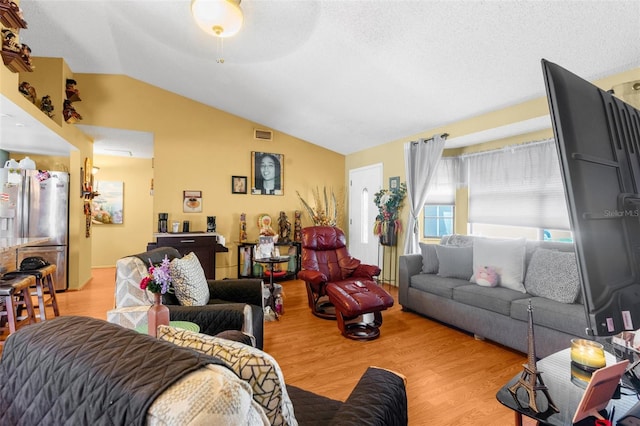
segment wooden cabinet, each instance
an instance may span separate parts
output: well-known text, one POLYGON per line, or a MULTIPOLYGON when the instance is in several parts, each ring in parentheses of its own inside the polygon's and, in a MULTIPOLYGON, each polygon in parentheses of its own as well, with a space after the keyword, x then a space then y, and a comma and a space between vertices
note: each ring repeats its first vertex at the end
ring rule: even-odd
MULTIPOLYGON (((301 268, 301 244, 297 242, 282 243, 280 242, 275 244, 279 251, 281 256, 289 256, 289 261, 274 265, 274 281, 279 281, 297 279, 297 273, 301 268)), ((265 272, 271 268, 267 265, 263 265, 254 261, 254 249, 257 243, 240 243, 238 247, 237 262, 238 260, 238 278, 265 278, 265 272)))
POLYGON ((179 233, 175 234, 156 234, 156 243, 148 243, 147 250, 158 247, 175 247, 183 256, 191 252, 197 256, 202 266, 207 279, 215 279, 216 265, 216 253, 221 252, 228 252, 228 248, 223 246, 218 243, 216 234, 210 233, 179 233))

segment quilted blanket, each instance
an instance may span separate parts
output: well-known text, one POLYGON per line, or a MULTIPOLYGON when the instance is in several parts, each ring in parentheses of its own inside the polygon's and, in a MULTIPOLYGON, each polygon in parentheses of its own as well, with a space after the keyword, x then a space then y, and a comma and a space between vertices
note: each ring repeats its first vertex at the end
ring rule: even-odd
POLYGON ((220 360, 191 351, 107 322, 85 317, 61 317, 25 327, 9 337, 5 344, 0 365, 0 424, 15 425, 58 424, 78 425, 82 424, 101 425, 143 425, 148 408, 158 395, 183 376, 207 364, 224 364, 220 360))

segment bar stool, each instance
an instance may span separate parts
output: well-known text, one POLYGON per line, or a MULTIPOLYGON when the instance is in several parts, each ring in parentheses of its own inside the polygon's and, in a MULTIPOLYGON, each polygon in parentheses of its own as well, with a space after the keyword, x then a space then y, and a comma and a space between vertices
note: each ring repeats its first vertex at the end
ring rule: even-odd
MULTIPOLYGON (((14 333, 18 328, 26 323, 30 324, 36 322, 35 313, 30 294, 30 287, 35 284, 36 280, 34 276, 29 275, 27 276, 19 276, 6 280, 0 281, 0 299, 4 305, 4 310, 0 311, 0 319, 6 316, 6 325, 0 327, 1 332, 8 330, 10 334, 14 333), (19 317, 18 310, 21 305, 26 306, 27 315, 24 317, 19 317)), ((0 341, 0 346, 4 344, 4 341, 0 341)))
POLYGON ((36 292, 31 294, 37 296, 40 319, 42 321, 46 321, 46 315, 45 310, 47 306, 51 306, 54 312, 54 316, 57 317, 60 315, 55 291, 53 277, 57 269, 56 265, 51 264, 39 269, 33 272, 39 272, 35 276, 36 280, 35 284, 36 292), (45 295, 49 296, 45 299, 45 295))
MULTIPOLYGON (((35 283, 31 285, 36 290, 30 294, 32 296, 37 296, 40 321, 46 321, 46 307, 51 306, 56 317, 60 315, 55 291, 53 277, 57 269, 56 265, 48 265, 38 269, 26 271, 16 271, 10 272, 4 275, 4 278, 11 277, 30 276, 34 277, 35 283), (48 296, 46 300, 44 296, 48 296)), ((20 309, 18 311, 20 314, 20 309)))

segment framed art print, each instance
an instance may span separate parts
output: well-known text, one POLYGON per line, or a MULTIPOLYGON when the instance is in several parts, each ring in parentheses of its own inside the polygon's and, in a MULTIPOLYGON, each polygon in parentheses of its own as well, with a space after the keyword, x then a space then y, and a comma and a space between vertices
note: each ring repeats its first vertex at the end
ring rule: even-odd
POLYGON ((390 177, 389 180, 389 187, 390 191, 395 192, 397 192, 400 186, 400 177, 398 176, 394 176, 396 177, 390 177))
POLYGON ((124 181, 96 181, 96 191, 100 193, 92 201, 92 207, 91 211, 93 224, 123 224, 123 191, 124 181))
POLYGON ((247 177, 245 176, 232 176, 232 194, 247 194, 247 177))
POLYGON ((183 191, 183 212, 188 213, 198 213, 202 212, 202 191, 183 191))
POLYGON ((271 153, 259 152, 251 152, 252 178, 252 194, 275 195, 283 195, 284 155, 271 153))

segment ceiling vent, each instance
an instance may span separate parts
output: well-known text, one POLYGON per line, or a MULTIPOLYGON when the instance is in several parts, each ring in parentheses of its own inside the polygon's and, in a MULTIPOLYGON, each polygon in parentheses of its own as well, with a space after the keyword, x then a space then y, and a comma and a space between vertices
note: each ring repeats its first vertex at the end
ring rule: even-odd
POLYGON ((273 139, 273 132, 270 130, 254 129, 254 139, 259 140, 268 141, 272 141, 273 139))

